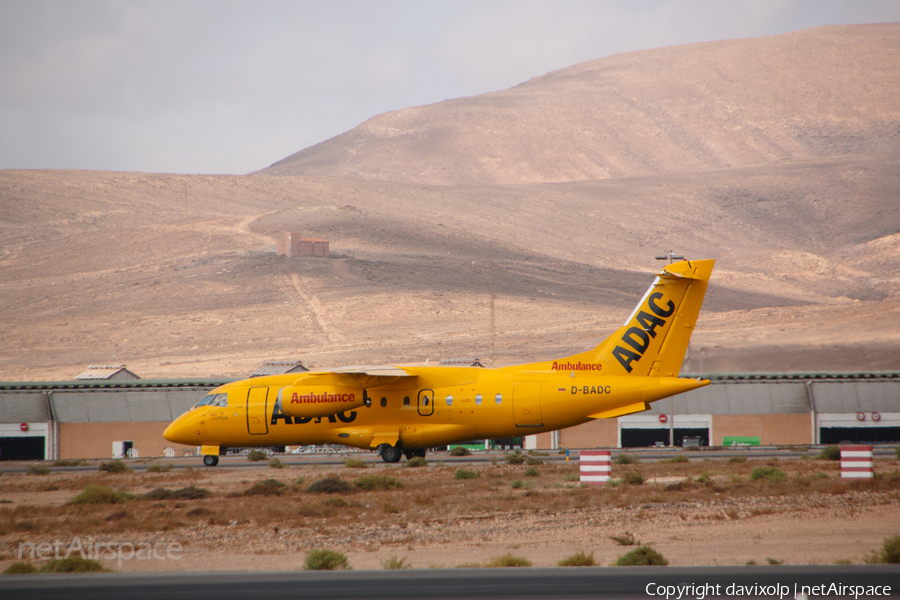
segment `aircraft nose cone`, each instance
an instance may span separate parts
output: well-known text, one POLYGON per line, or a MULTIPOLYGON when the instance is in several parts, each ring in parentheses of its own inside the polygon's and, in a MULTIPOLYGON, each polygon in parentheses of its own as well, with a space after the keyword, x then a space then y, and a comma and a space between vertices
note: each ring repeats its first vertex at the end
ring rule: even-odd
POLYGON ((177 443, 190 444, 191 442, 188 438, 186 429, 186 425, 183 418, 178 418, 169 425, 164 431, 163 436, 166 440, 177 443))

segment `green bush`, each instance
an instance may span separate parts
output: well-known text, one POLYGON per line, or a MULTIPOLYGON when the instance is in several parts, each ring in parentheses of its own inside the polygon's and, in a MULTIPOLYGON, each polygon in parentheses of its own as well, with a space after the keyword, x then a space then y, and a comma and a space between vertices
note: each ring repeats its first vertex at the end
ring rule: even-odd
POLYGON ((331 475, 313 483, 306 488, 306 491, 310 493, 329 494, 342 494, 351 492, 355 489, 352 484, 342 479, 336 475, 331 475))
POLYGON ((463 469, 459 469, 455 472, 454 479, 458 480, 473 479, 481 477, 481 473, 469 470, 463 469))
POLYGON ((525 477, 539 477, 540 473, 538 469, 534 467, 529 467, 525 469, 524 474, 525 477))
POLYGON ((334 508, 342 508, 347 506, 348 502, 339 496, 332 496, 321 502, 326 506, 334 508))
POLYGON ((400 489, 404 487, 403 483, 391 476, 387 475, 365 475, 357 478, 353 481, 353 485, 359 489, 369 491, 386 491, 400 489))
POLYGON ((287 485, 284 483, 275 479, 265 479, 254 483, 253 485, 244 492, 244 496, 251 496, 260 495, 264 496, 281 495, 287 491, 287 485))
POLYGON ((304 483, 305 479, 303 476, 301 476, 294 480, 294 484, 300 486, 298 485, 302 485, 304 483))
POLYGON ((50 474, 51 470, 47 467, 42 465, 30 465, 27 470, 27 474, 34 475, 46 475, 50 474))
POLYGON ((532 566, 532 562, 524 558, 513 556, 510 552, 504 555, 496 557, 485 563, 484 566, 489 568, 512 567, 528 567, 532 566))
POLYGON ((525 483, 521 480, 516 480, 512 482, 511 487, 514 489, 520 489, 525 488, 525 483))
POLYGON ((636 471, 630 471, 622 474, 621 479, 625 484, 632 485, 641 485, 645 482, 645 478, 640 472, 636 471))
POLYGON ((525 463, 525 457, 520 454, 506 454, 505 458, 506 464, 516 465, 520 465, 525 463))
POLYGON ((471 451, 467 448, 462 446, 458 446, 453 448, 449 451, 450 456, 467 456, 471 455, 471 451))
POLYGON ((344 464, 345 468, 367 468, 368 466, 363 460, 356 458, 347 458, 344 464))
POLYGON ((388 570, 397 570, 412 568, 412 564, 407 562, 407 557, 399 558, 395 555, 393 555, 381 562, 383 569, 388 570))
POLYGON ((8 568, 2 572, 5 574, 26 574, 37 573, 38 569, 30 562, 14 562, 8 568))
POLYGON ((339 552, 327 549, 314 549, 309 552, 306 557, 304 567, 305 570, 348 570, 351 568, 345 555, 339 552))
POLYGON ((122 503, 138 497, 136 495, 114 490, 111 486, 86 486, 81 493, 69 501, 69 504, 111 504, 122 503))
POLYGON ((840 460, 840 447, 836 445, 830 445, 823 448, 821 452, 816 457, 816 458, 825 460, 838 461, 840 460))
POLYGON ((248 454, 248 461, 261 461, 268 460, 268 455, 265 451, 257 449, 253 449, 248 454))
POLYGON ((169 472, 173 469, 173 465, 170 464, 166 465, 152 465, 147 468, 147 473, 158 473, 169 472))
POLYGON ((112 473, 121 473, 129 471, 128 467, 123 461, 119 460, 112 460, 114 461, 105 462, 101 464, 97 470, 112 473))
POLYGON ((623 453, 616 456, 614 462, 619 465, 634 464, 639 462, 638 457, 628 454, 623 453))
POLYGON ((710 481, 711 473, 708 471, 702 471, 699 476, 695 479, 696 482, 705 484, 709 482, 710 481))
POLYGON ((141 498, 149 500, 168 500, 172 499, 179 500, 189 500, 202 499, 210 496, 211 492, 206 489, 193 486, 181 488, 176 490, 172 490, 165 488, 158 488, 144 494, 141 498))
POLYGON ((424 457, 417 456, 407 460, 403 465, 405 467, 409 467, 414 468, 427 466, 428 462, 424 457))
POLYGON ((660 553, 648 546, 640 546, 618 558, 616 566, 665 566, 669 563, 660 553))
POLYGON ((744 463, 746 460, 746 456, 742 455, 738 455, 740 456, 733 456, 728 458, 727 462, 730 463, 744 463))
POLYGON ((786 481, 787 477, 784 471, 776 467, 756 467, 751 472, 750 476, 752 480, 764 479, 772 483, 782 483, 786 481))
POLYGON ((96 572, 106 572, 110 570, 102 566, 102 564, 95 560, 78 557, 70 557, 66 558, 52 560, 39 569, 39 573, 73 573, 96 572))
POLYGON ((586 554, 582 551, 580 551, 575 554, 568 557, 558 562, 558 566, 563 567, 595 566, 594 553, 586 554))

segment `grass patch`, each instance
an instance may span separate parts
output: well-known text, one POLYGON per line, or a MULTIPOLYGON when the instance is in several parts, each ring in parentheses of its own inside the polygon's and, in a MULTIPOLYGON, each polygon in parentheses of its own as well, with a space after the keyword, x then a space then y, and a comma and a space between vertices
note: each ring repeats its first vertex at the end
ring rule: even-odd
POLYGON ((30 475, 46 475, 50 474, 51 470, 47 467, 42 465, 30 465, 27 470, 26 473, 30 475))
POLYGON ((98 572, 107 572, 111 570, 102 566, 102 564, 95 560, 78 557, 70 557, 66 558, 52 560, 40 568, 39 573, 75 573, 98 572))
POLYGON ((784 560, 780 560, 768 557, 765 559, 769 565, 780 565, 784 563, 784 560))
POLYGON ((840 447, 836 445, 830 445, 823 448, 821 452, 815 457, 823 460, 840 461, 840 447))
POLYGON ((407 557, 399 558, 395 555, 393 555, 388 558, 381 561, 382 569, 389 570, 397 570, 408 569, 412 567, 411 563, 407 561, 407 557))
POLYGON ((67 502, 70 504, 112 504, 123 503, 138 497, 137 495, 115 490, 111 487, 107 486, 86 486, 82 492, 67 502))
POLYGON ((343 553, 328 549, 314 549, 307 554, 304 565, 304 569, 309 571, 324 570, 347 570, 351 569, 347 558, 343 553))
POLYGON ((87 461, 78 459, 79 460, 58 460, 54 461, 53 466, 58 467, 72 467, 83 466, 87 464, 87 461))
POLYGON ((787 477, 784 471, 776 467, 755 467, 752 471, 750 476, 752 480, 758 480, 763 479, 772 483, 782 483, 786 481, 787 477))
POLYGON ((407 460, 403 465, 405 467, 409 467, 414 468, 423 467, 427 466, 428 462, 424 457, 417 456, 407 460))
POLYGON ((391 476, 387 475, 365 475, 357 478, 353 481, 353 485, 358 489, 369 491, 387 491, 401 489, 404 487, 403 483, 391 476))
POLYGON ((455 472, 454 479, 459 480, 475 479, 480 477, 481 473, 470 470, 463 469, 459 469, 455 472))
POLYGON ((525 477, 539 477, 540 473, 538 469, 534 467, 529 467, 525 469, 524 474, 525 477))
POLYGON ((354 491, 354 486, 350 483, 342 479, 336 475, 331 475, 313 483, 306 488, 307 493, 330 494, 344 494, 354 491))
POLYGON ((173 465, 170 464, 166 465, 152 465, 147 468, 147 473, 164 473, 169 472, 173 469, 173 465))
POLYGON ((522 557, 515 556, 508 552, 507 554, 500 556, 494 558, 484 564, 485 567, 492 568, 519 567, 528 567, 532 566, 532 562, 522 557))
POLYGON ((453 448, 449 451, 450 456, 454 456, 458 457, 463 456, 471 456, 471 451, 467 448, 462 446, 458 446, 453 448))
POLYGON ((130 471, 130 470, 124 462, 120 460, 115 460, 107 462, 101 463, 98 468, 99 471, 111 473, 122 473, 130 471))
POLYGON ((731 464, 738 464, 746 462, 747 459, 745 455, 740 455, 738 456, 734 456, 727 458, 727 462, 731 464))
POLYGON ((344 467, 347 468, 354 468, 361 469, 369 467, 362 459, 354 458, 349 458, 345 460, 344 467))
POLYGON ((5 574, 28 574, 37 573, 38 569, 30 562, 14 562, 2 572, 5 574))
POLYGON ((526 456, 525 459, 525 464, 533 466, 541 465, 545 464, 543 460, 538 458, 534 458, 530 456, 526 456))
POLYGON ((889 538, 885 538, 881 549, 870 554, 862 560, 867 564, 900 564, 900 535, 889 538))
POLYGON ((254 484, 243 493, 244 496, 264 496, 283 495, 287 490, 287 485, 279 480, 273 479, 265 479, 254 483, 254 484))
POLYGON ((580 551, 558 562, 558 566, 563 567, 572 567, 595 566, 594 553, 586 554, 582 551, 580 551))
POLYGON ((614 463, 619 465, 634 464, 638 463, 639 461, 638 457, 633 455, 623 453, 616 456, 614 463))
POLYGON ((660 553, 648 546, 640 546, 618 558, 616 562, 616 566, 664 566, 668 565, 668 560, 663 557, 660 553))
POLYGON ((257 449, 253 449, 248 454, 248 460, 256 462, 261 461, 268 460, 268 455, 265 451, 257 449))

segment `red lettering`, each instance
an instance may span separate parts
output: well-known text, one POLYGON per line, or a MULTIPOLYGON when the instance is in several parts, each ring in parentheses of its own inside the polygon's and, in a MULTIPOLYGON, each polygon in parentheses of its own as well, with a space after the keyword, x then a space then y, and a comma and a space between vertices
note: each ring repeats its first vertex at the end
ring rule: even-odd
POLYGON ((299 403, 298 396, 296 392, 294 392, 291 398, 290 402, 291 404, 295 403, 299 403))

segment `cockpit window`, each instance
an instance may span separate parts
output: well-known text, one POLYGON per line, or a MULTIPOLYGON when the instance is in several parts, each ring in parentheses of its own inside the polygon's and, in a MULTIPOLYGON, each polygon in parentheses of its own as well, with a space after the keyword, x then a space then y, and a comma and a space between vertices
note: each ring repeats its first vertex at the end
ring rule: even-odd
POLYGON ((204 397, 195 407, 208 406, 227 407, 227 393, 222 393, 220 394, 210 394, 204 397))

